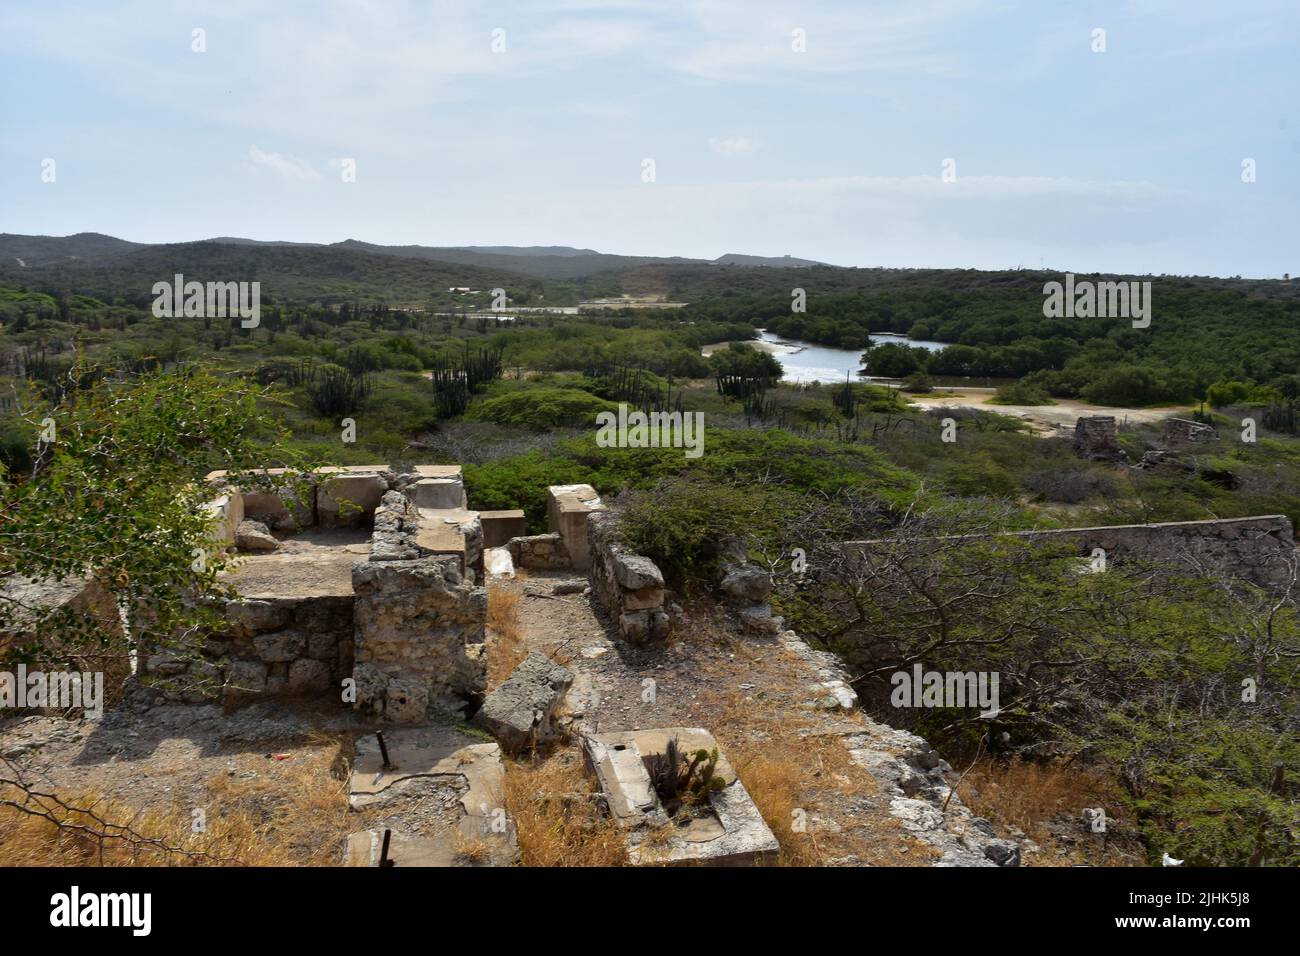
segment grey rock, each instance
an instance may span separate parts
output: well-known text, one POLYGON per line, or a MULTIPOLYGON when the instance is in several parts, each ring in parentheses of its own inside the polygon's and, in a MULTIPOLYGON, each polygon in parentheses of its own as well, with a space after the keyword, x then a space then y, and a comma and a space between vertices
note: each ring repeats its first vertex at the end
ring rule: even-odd
POLYGON ((336 657, 338 653, 338 635, 327 632, 318 632, 309 635, 307 643, 307 656, 319 660, 330 660, 336 657))
POLYGON ((263 600, 238 600, 226 604, 225 617, 240 635, 247 637, 259 632, 274 630, 285 625, 289 618, 289 610, 282 605, 263 600))
POLYGON ((647 557, 635 554, 616 553, 611 556, 615 578, 624 589, 635 591, 647 588, 663 589, 664 581, 660 569, 647 557))
POLYGON ((483 705, 473 718, 473 723, 497 737, 504 751, 515 754, 554 735, 554 717, 559 705, 574 679, 572 672, 536 652, 531 652, 506 681, 488 695, 483 705))
POLYGON ((235 698, 240 698, 260 694, 265 691, 268 671, 266 665, 252 661, 235 661, 226 668, 226 694, 235 698))
POLYGON ((235 544, 239 550, 249 552, 269 552, 278 550, 279 542, 270 533, 266 525, 260 522, 246 519, 237 526, 235 537, 235 544))
POLYGON ((329 689, 331 682, 329 666, 321 661, 304 658, 291 662, 288 674, 288 688, 290 693, 297 694, 319 693, 329 689))
POLYGON ((719 587, 729 597, 739 602, 750 604, 757 604, 767 601, 772 591, 772 580, 769 573, 754 565, 745 564, 727 566, 719 587))
POLYGON ((1000 867, 1019 867, 1021 860, 1020 847, 1014 842, 1009 840, 993 839, 986 844, 983 849, 984 856, 1000 867))
POLYGON ((268 663, 281 663, 291 661, 303 655, 306 645, 306 636, 290 629, 271 633, 257 635, 253 641, 258 657, 268 663))

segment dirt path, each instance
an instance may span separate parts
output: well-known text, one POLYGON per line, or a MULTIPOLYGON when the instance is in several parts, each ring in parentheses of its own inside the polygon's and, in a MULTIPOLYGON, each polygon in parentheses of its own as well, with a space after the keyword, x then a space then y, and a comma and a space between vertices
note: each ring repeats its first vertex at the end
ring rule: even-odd
POLYGON ((944 388, 932 394, 907 394, 907 401, 924 408, 941 407, 973 409, 992 412, 1022 419, 1027 422, 1036 433, 1049 437, 1072 431, 1079 416, 1104 415, 1114 416, 1119 424, 1152 424, 1172 415, 1189 414, 1190 408, 1183 406, 1166 406, 1154 408, 1134 408, 1098 406, 1071 399, 1055 399, 1055 404, 1036 406, 991 404, 996 389, 977 387, 944 388))
MULTIPOLYGON (((225 714, 220 706, 168 705, 137 713, 123 706, 97 720, 36 716, 10 718, 0 722, 0 772, 20 772, 39 789, 73 798, 78 806, 97 805, 103 816, 116 822, 135 819, 141 829, 175 844, 217 846, 249 863, 336 865, 349 824, 343 770, 360 726, 351 713, 267 703, 225 714), (196 811, 202 812, 207 832, 197 838, 193 826, 196 811)), ((17 849, 9 845, 6 858, 17 849)))

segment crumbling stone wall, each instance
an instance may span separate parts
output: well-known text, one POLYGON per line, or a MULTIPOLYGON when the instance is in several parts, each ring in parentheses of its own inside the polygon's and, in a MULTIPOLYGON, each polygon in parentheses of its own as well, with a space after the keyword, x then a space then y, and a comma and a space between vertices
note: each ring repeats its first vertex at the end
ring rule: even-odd
MULTIPOLYGON (((220 543, 228 544, 245 513, 256 514, 280 531, 298 531, 314 525, 332 528, 372 525, 370 557, 352 566, 351 587, 297 597, 280 591, 220 603, 218 609, 226 624, 197 647, 191 642, 172 647, 143 633, 136 675, 168 701, 247 703, 264 697, 313 696, 344 700, 344 680, 356 678, 357 704, 389 720, 417 720, 436 702, 458 706, 482 693, 486 666, 481 656, 487 597, 465 563, 480 560, 482 532, 474 512, 420 510, 409 495, 435 472, 445 491, 462 488, 457 468, 434 466, 399 475, 380 465, 321 469, 297 482, 293 490, 276 490, 268 483, 244 492, 232 485, 222 471, 208 476, 220 494, 207 508, 216 516, 220 543), (434 521, 439 535, 427 534, 434 521)), ((285 476, 284 470, 269 470, 265 478, 285 476)))
POLYGON ((1074 448, 1075 454, 1088 460, 1118 462, 1123 459, 1123 453, 1119 445, 1116 419, 1112 416, 1085 416, 1077 419, 1074 440, 1074 448))
POLYGON ((141 651, 137 673, 167 701, 197 703, 219 700, 232 705, 248 703, 267 697, 341 695, 342 679, 351 676, 353 649, 353 610, 351 597, 332 595, 297 598, 244 599, 225 602, 219 609, 227 624, 198 647, 146 645, 141 651))
POLYGON ((1165 420, 1165 441, 1168 446, 1172 447, 1218 440, 1218 433, 1211 425, 1191 420, 1178 418, 1170 418, 1165 420))
MULTIPOLYGON (((1214 568, 1224 568, 1262 585, 1285 579, 1288 572, 1288 559, 1294 559, 1295 545, 1291 521, 1283 514, 1240 518, 1011 532, 1004 535, 1045 543, 1064 542, 1075 547, 1081 556, 1089 556, 1096 547, 1104 550, 1108 561, 1135 559, 1167 562, 1190 570, 1192 562, 1214 568)), ((885 546, 883 541, 845 542, 845 549, 869 554, 874 546, 885 546)))
POLYGON ((535 570, 564 570, 572 567, 568 552, 558 531, 545 534, 516 537, 509 540, 506 545, 515 566, 535 570))
POLYGON ((476 586, 461 572, 460 559, 448 554, 405 560, 370 560, 354 564, 352 578, 354 594, 356 706, 393 723, 416 723, 425 719, 431 708, 456 709, 481 696, 486 686, 486 660, 483 653, 487 604, 486 589, 476 586))
POLYGON ((607 511, 593 511, 586 517, 590 560, 588 572, 593 594, 604 608, 624 639, 634 643, 667 637, 670 631, 670 619, 664 607, 666 595, 664 582, 661 571, 649 558, 633 553, 621 543, 618 537, 617 517, 607 511))

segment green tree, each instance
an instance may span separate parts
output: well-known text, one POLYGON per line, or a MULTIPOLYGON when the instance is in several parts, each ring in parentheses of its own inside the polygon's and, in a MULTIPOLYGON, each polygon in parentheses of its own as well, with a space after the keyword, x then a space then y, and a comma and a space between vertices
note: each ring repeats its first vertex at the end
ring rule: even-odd
POLYGON ((228 593, 218 577, 228 560, 214 539, 214 515, 203 507, 214 495, 200 478, 215 466, 231 470, 236 479, 241 468, 272 465, 305 468, 303 461, 268 460, 268 450, 286 436, 259 407, 259 391, 243 380, 189 367, 137 376, 121 376, 108 369, 79 369, 81 380, 97 382, 90 388, 72 390, 54 405, 28 409, 26 416, 47 440, 38 446, 31 474, 0 471, 0 578, 36 584, 83 579, 97 580, 127 613, 131 624, 125 644, 112 642, 98 622, 21 596, 35 592, 8 588, 0 596, 0 633, 28 635, 23 640, 0 643, 0 657, 54 665, 95 656, 108 665, 126 658, 138 628, 152 629, 151 643, 164 643, 205 623, 204 596, 228 593))

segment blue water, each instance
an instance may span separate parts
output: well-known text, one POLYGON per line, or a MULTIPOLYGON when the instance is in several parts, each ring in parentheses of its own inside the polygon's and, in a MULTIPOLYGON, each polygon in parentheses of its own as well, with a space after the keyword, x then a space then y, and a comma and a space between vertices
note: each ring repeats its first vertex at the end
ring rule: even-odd
MULTIPOLYGON (((788 347, 773 353, 784 370, 782 381, 804 383, 818 381, 827 383, 844 382, 847 372, 851 381, 862 381, 857 373, 861 366, 861 350, 836 349, 795 340, 787 340, 765 330, 760 332, 760 340, 788 347)), ((894 342, 938 351, 944 347, 944 343, 910 339, 903 336, 873 334, 869 337, 873 343, 894 342)))

